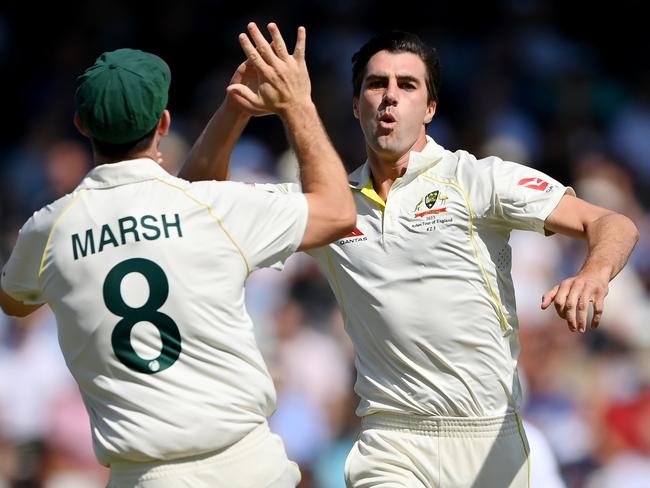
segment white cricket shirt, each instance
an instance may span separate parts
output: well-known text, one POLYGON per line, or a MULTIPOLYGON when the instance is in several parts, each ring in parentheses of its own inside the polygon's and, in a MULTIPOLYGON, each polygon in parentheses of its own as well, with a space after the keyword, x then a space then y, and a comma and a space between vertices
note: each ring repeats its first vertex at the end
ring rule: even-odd
POLYGON ((275 195, 238 183, 208 181, 192 183, 171 176, 151 159, 138 159, 95 167, 74 191, 35 213, 22 228, 15 248, 3 271, 2 287, 10 296, 27 303, 49 303, 57 318, 60 344, 66 361, 81 390, 91 420, 95 453, 105 466, 115 459, 142 461, 179 458, 224 448, 239 440, 268 417, 275 409, 275 393, 272 381, 255 342, 252 324, 244 306, 244 283, 251 270, 272 264, 295 251, 302 239, 307 221, 307 204, 303 194, 275 195))
MULTIPOLYGON (((517 359, 520 351, 514 292, 511 276, 511 250, 507 240, 512 229, 544 231, 544 221, 567 191, 574 192, 537 170, 493 157, 478 160, 466 151, 449 152, 429 138, 422 153, 411 152, 407 172, 393 183, 385 204, 374 190, 367 162, 349 177, 357 208, 357 227, 349 236, 310 252, 318 261, 336 296, 356 352, 357 381, 354 389, 362 400, 356 413, 366 415, 378 411, 387 411, 437 416, 499 416, 519 408, 521 394, 516 372, 517 359)), ((274 190, 294 191, 296 187, 286 186, 274 190)))

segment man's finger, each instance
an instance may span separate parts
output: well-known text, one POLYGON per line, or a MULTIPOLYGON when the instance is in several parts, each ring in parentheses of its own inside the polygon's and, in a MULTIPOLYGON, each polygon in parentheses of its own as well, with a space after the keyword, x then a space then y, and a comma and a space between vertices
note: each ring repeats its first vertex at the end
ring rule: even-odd
POLYGON ((271 64, 275 63, 278 59, 272 48, 255 23, 252 22, 248 24, 248 30, 255 44, 256 49, 260 54, 266 63, 271 64))
POLYGON ((271 35, 272 39, 271 45, 273 49, 278 56, 283 59, 289 56, 285 43, 279 29, 275 23, 269 23, 267 27, 271 35))
POLYGON ((298 27, 296 43, 294 50, 293 56, 298 60, 304 60, 305 56, 306 40, 306 29, 302 26, 298 27))
POLYGON ((591 323, 591 328, 593 329, 597 328, 601 320, 603 311, 604 303, 604 296, 596 296, 593 305, 593 311, 594 311, 591 323))
MULTIPOLYGON (((563 319, 567 319, 567 315, 571 308, 567 308, 567 301, 568 295, 570 291, 572 282, 571 280, 564 280, 560 283, 559 288, 554 300, 554 304, 557 312, 559 316, 563 319)), ((568 324, 571 331, 575 330, 575 325, 570 322, 568 324)))
POLYGON ((588 313, 591 300, 590 294, 586 293, 582 293, 578 299, 576 311, 576 324, 579 332, 585 332, 588 313))
MULTIPOLYGON (((566 312, 566 319, 571 330, 576 330, 582 332, 584 329, 580 327, 579 320, 579 312, 580 300, 583 296, 583 292, 585 287, 584 283, 573 279, 564 307, 566 312)), ((584 307, 586 303, 581 305, 584 307)), ((584 323, 582 325, 584 328, 584 323)))
POLYGON ((247 58, 247 60, 251 65, 263 73, 268 67, 267 63, 262 59, 262 57, 245 33, 241 33, 238 38, 241 46, 247 58))
POLYGON ((259 96, 253 92, 250 88, 242 84, 232 84, 226 87, 227 92, 231 94, 242 98, 252 106, 258 108, 262 108, 263 104, 259 96))
POLYGON ((542 302, 541 306, 542 310, 546 310, 553 301, 556 295, 560 285, 556 285, 554 288, 548 291, 544 294, 542 298, 542 302))

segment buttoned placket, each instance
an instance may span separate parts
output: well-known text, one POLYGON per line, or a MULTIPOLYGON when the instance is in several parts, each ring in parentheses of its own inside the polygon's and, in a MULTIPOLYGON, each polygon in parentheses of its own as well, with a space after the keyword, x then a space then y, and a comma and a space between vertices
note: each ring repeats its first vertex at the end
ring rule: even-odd
POLYGON ((403 179, 400 177, 394 181, 389 190, 385 204, 382 221, 382 243, 385 244, 387 237, 397 238, 399 234, 398 229, 398 224, 401 211, 401 194, 400 190, 402 185, 403 179))

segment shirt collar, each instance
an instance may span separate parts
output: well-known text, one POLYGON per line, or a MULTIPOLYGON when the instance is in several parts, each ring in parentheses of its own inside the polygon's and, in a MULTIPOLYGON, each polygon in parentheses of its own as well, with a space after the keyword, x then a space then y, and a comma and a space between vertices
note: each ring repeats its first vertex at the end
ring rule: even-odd
MULTIPOLYGON (((406 173, 400 178, 407 182, 413 179, 421 173, 438 163, 444 155, 445 149, 434 141, 431 137, 426 136, 427 143, 421 152, 411 151, 409 154, 409 159, 406 173)), ((371 178, 370 166, 368 160, 349 175, 349 184, 351 188, 359 190, 368 186, 371 178)))
POLYGON ((129 160, 119 162, 100 165, 91 170, 82 181, 77 189, 81 189, 88 188, 92 189, 99 188, 107 188, 132 183, 170 176, 160 165, 150 158, 141 158, 137 159, 129 160))

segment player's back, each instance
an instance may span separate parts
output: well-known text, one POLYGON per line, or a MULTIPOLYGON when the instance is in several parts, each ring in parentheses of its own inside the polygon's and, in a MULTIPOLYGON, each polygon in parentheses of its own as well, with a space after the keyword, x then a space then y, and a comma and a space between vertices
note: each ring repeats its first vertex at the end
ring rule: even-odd
POLYGON ((39 270, 42 292, 58 318, 60 344, 68 365, 79 384, 91 418, 95 451, 104 464, 118 458, 136 461, 176 458, 219 449, 241 438, 274 410, 274 388, 254 339, 251 321, 245 310, 243 284, 252 267, 260 263, 251 263, 237 238, 249 239, 253 225, 243 223, 245 219, 260 219, 269 209, 239 211, 251 199, 241 198, 242 184, 208 182, 192 184, 170 176, 150 160, 137 160, 97 167, 74 192, 34 215, 50 227, 39 270))

